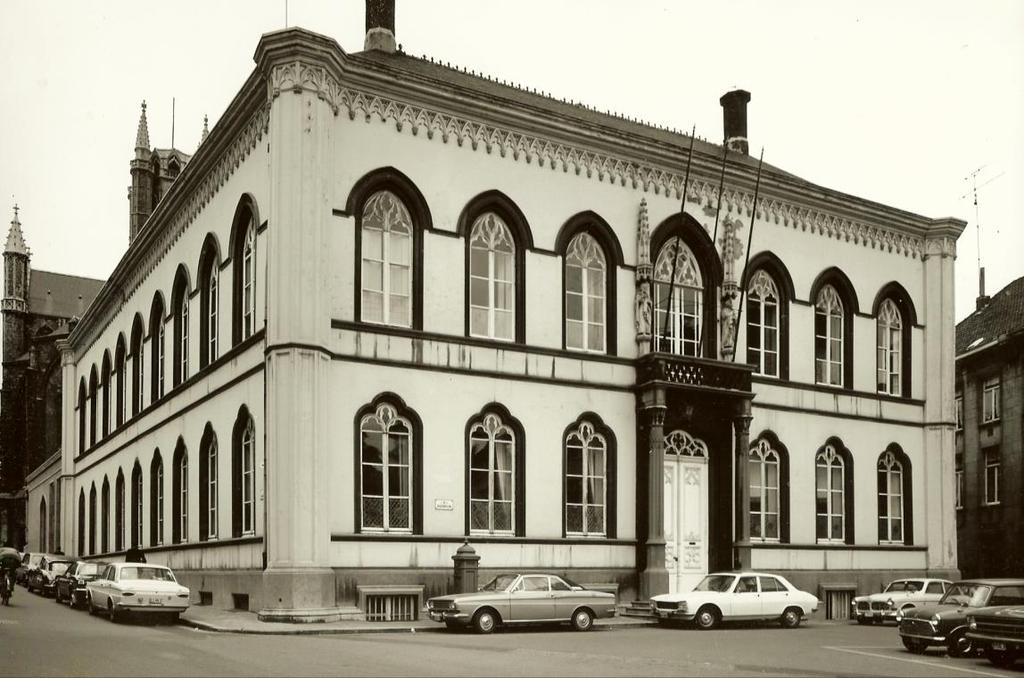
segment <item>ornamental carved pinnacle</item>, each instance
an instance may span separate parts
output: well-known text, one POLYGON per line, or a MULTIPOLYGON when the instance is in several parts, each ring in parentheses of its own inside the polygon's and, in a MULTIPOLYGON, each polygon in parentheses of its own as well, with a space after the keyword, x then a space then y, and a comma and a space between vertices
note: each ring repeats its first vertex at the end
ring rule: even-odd
POLYGON ((333 114, 337 115, 342 104, 343 93, 342 88, 336 78, 325 67, 296 61, 290 63, 275 65, 271 71, 268 81, 268 98, 272 100, 278 97, 282 91, 291 91, 295 93, 300 93, 305 90, 316 93, 319 99, 325 102, 331 107, 333 114))

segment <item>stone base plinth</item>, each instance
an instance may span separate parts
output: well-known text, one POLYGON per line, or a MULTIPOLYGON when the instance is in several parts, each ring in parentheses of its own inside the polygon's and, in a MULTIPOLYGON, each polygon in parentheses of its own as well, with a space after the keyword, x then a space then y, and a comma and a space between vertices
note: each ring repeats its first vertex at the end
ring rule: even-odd
POLYGON ((350 609, 338 607, 336 598, 335 579, 334 571, 329 568, 272 568, 263 572, 263 606, 257 614, 261 621, 314 622, 326 622, 352 618, 350 609))

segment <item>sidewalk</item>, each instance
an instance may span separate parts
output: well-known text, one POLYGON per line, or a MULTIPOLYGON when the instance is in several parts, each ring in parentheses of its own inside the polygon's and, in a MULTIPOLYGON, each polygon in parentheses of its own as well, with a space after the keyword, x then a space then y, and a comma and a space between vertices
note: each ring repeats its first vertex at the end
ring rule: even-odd
MULTIPOLYGON (((215 632, 280 635, 312 635, 380 633, 432 633, 446 630, 443 624, 425 620, 410 622, 386 622, 342 621, 322 623, 288 623, 259 621, 255 613, 249 612, 221 610, 208 606, 193 606, 181 615, 179 623, 198 629, 215 632)), ((628 626, 633 627, 655 625, 653 620, 617 616, 616 618, 595 620, 595 630, 612 630, 617 627, 628 626)))

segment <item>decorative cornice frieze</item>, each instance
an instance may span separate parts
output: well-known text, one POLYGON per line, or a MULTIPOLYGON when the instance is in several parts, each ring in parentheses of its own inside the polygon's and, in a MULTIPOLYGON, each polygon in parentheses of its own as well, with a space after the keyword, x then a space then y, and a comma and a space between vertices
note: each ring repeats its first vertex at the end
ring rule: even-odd
POLYGON ((271 70, 268 80, 268 96, 271 101, 280 95, 282 91, 300 92, 306 90, 316 93, 320 99, 328 103, 335 115, 339 113, 342 89, 336 78, 325 67, 297 60, 291 62, 274 66, 271 70))
MULTIPOLYGON (((423 132, 429 140, 439 135, 443 143, 456 142, 460 147, 468 145, 473 151, 481 150, 554 171, 558 170, 660 195, 681 199, 684 175, 665 168, 570 145, 389 98, 385 96, 337 85, 324 69, 290 64, 276 68, 270 96, 276 96, 287 87, 316 91, 337 113, 340 108, 347 110, 350 121, 360 115, 367 124, 374 120, 393 123, 398 133, 407 129, 414 137, 423 132)), ((757 217, 790 228, 916 258, 924 254, 924 239, 768 195, 759 200, 757 217)), ((718 188, 716 178, 691 177, 686 200, 699 206, 717 208, 718 188)), ((753 203, 753 193, 731 187, 721 193, 722 207, 726 214, 750 215, 753 203)))

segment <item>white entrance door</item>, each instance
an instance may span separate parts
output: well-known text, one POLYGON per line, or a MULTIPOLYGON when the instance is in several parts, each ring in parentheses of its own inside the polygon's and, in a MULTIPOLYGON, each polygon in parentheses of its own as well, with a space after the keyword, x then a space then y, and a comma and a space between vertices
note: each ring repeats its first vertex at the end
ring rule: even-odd
POLYGON ((666 558, 671 593, 690 591, 708 573, 708 451, 705 443, 680 429, 670 433, 665 440, 665 481, 664 495, 666 558))

